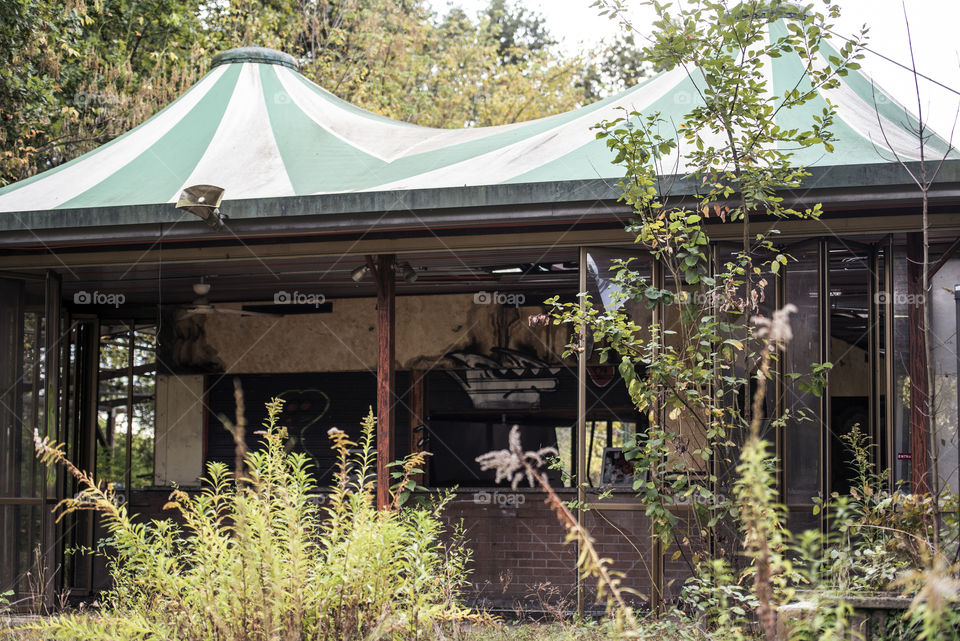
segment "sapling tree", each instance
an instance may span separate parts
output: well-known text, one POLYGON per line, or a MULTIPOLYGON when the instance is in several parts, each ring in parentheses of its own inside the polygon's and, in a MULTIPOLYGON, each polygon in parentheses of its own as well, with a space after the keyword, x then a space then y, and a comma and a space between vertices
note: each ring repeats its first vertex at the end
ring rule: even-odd
MULTIPOLYGON (((936 521, 940 523, 939 506, 941 492, 936 403, 937 391, 934 376, 933 342, 935 338, 931 331, 932 286, 931 279, 956 247, 947 251, 944 258, 933 265, 930 254, 930 194, 947 159, 958 157, 952 145, 960 110, 959 104, 948 140, 941 140, 926 121, 909 17, 905 2, 901 2, 915 98, 916 120, 909 119, 906 124, 915 138, 917 162, 910 164, 891 141, 875 92, 873 97, 875 117, 881 134, 881 155, 891 157, 915 185, 920 197, 921 226, 920 230, 922 253, 919 261, 908 255, 911 267, 919 271, 918 284, 922 294, 919 300, 911 301, 911 321, 919 321, 911 330, 920 343, 919 353, 912 356, 911 369, 922 370, 922 380, 911 380, 910 385, 911 405, 916 406, 922 420, 920 433, 911 435, 911 447, 914 451, 913 490, 917 493, 929 492, 937 499, 934 503, 936 521), (929 465, 929 474, 923 473, 929 465), (923 460, 925 453, 929 460, 923 460)), ((934 531, 934 546, 939 551, 940 546, 938 526, 934 531)))
POLYGON ((960 107, 956 111, 948 138, 944 141, 935 134, 926 119, 913 40, 906 3, 901 3, 910 61, 909 71, 912 77, 917 119, 908 118, 907 124, 915 138, 916 162, 910 164, 893 143, 876 95, 874 99, 875 116, 881 135, 881 153, 896 162, 917 188, 920 200, 920 257, 915 256, 908 248, 908 272, 920 272, 907 277, 919 285, 920 297, 910 300, 911 348, 910 360, 911 448, 914 458, 911 471, 912 495, 896 491, 862 509, 867 527, 876 527, 887 501, 896 504, 900 510, 892 523, 883 523, 883 534, 900 545, 883 541, 888 548, 911 551, 907 561, 898 565, 899 576, 891 585, 914 597, 906 619, 922 626, 922 639, 954 638, 959 618, 955 608, 960 596, 960 517, 957 493, 942 485, 937 405, 939 390, 936 384, 933 353, 935 337, 932 331, 933 277, 958 247, 955 242, 936 263, 931 261, 930 216, 930 197, 946 160, 957 157, 953 144, 960 107), (916 522, 906 516, 920 514, 916 522), (914 354, 915 341, 920 343, 914 354))
MULTIPOLYGON (((585 329, 601 362, 619 361, 619 371, 637 408, 648 416, 649 426, 627 454, 649 473, 634 484, 661 539, 693 567, 703 561, 707 546, 695 551, 677 526, 676 503, 690 503, 699 535, 706 540, 722 518, 742 516, 737 503, 729 497, 738 443, 748 432, 761 439, 765 431, 802 416, 770 414, 763 401, 749 402, 763 381, 785 373, 764 339, 756 335, 748 319, 764 310, 768 287, 790 258, 773 243, 773 230, 780 219, 818 218, 820 204, 797 210, 784 201, 783 192, 800 187, 808 173, 792 160, 796 151, 814 146, 832 152, 834 108, 828 103, 801 126, 781 127, 792 110, 789 122, 800 123, 812 100, 858 66, 864 32, 845 42, 834 54, 820 53, 839 11, 828 0, 804 7, 773 0, 750 2, 704 1, 650 4, 657 16, 642 54, 655 69, 682 70, 693 97, 683 115, 630 111, 598 125, 598 137, 605 140, 625 169, 621 197, 636 213, 628 229, 659 265, 662 276, 648 281, 630 261, 622 261, 613 268, 614 301, 601 306, 582 293, 580 303, 563 303, 554 298, 554 321, 585 329), (709 224, 740 225, 740 247, 723 256, 711 242, 709 224), (802 65, 787 89, 775 93, 770 65, 780 56, 794 56, 802 65), (638 303, 660 312, 650 327, 643 327, 629 312, 638 303)), ((823 390, 820 378, 830 365, 819 363, 804 375, 804 390, 823 390)), ((625 22, 621 0, 598 0, 601 11, 625 22)), ((766 447, 753 447, 768 459, 753 464, 775 467, 766 447)), ((586 349, 577 342, 570 351, 586 349)))

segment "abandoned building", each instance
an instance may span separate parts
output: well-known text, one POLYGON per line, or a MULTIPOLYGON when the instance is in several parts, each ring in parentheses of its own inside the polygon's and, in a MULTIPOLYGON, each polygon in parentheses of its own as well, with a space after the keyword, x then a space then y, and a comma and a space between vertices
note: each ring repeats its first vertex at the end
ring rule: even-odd
MULTIPOLYGON (((95 544, 102 532, 90 513, 55 521, 50 508, 75 490, 71 477, 43 469, 32 454, 33 429, 65 443, 71 460, 117 486, 133 511, 159 518, 172 485, 196 489, 209 461, 233 461, 234 443, 221 418, 234 413, 234 379, 243 387, 249 424, 260 424, 265 400, 280 395, 293 445, 310 454, 321 482, 330 477, 332 458, 326 433, 333 425, 353 433, 371 408, 377 415, 380 465, 418 449, 433 453, 421 483, 430 488, 457 488, 447 516, 463 522, 473 558, 473 597, 493 607, 527 601, 547 582, 565 598, 576 591, 575 552, 537 490, 497 487, 473 460, 478 454, 504 446, 509 425, 520 424, 525 445, 557 445, 566 470, 588 488, 555 470, 551 477, 567 498, 581 495, 591 509, 580 513, 601 549, 652 604, 676 598, 685 568, 660 549, 618 459, 623 443, 644 426, 612 364, 600 364, 590 351, 564 358, 569 328, 529 324, 552 295, 571 302, 582 291, 609 305, 610 267, 618 257, 637 256, 635 266, 653 282, 665 275, 624 229, 632 211, 618 200, 622 170, 593 127, 629 110, 680 116, 699 98, 682 68, 660 73, 628 91, 569 113, 499 127, 438 130, 393 121, 346 103, 300 75, 294 58, 273 50, 246 48, 221 53, 198 83, 139 127, 75 160, 0 190, 0 590, 28 591, 38 575, 47 594, 92 595, 107 579, 94 557, 64 551, 95 544)), ((822 220, 753 222, 760 229, 778 226, 777 242, 794 258, 768 286, 768 303, 797 305, 790 359, 798 364, 832 361, 826 394, 817 398, 787 383, 770 397, 778 408, 808 407, 817 418, 770 434, 781 456, 780 493, 796 526, 817 525, 810 499, 843 487, 849 476, 838 437, 858 423, 875 439, 877 464, 896 482, 915 483, 931 472, 957 488, 955 287, 960 281, 960 163, 942 138, 926 140, 929 157, 948 156, 930 193, 932 301, 920 295, 920 191, 895 158, 918 161, 915 118, 862 75, 853 73, 808 107, 818 113, 827 98, 838 108, 835 152, 801 151, 795 159, 811 171, 803 189, 783 195, 794 205, 824 204, 822 220), (917 408, 927 392, 919 324, 924 304, 931 307, 934 377, 942 417, 941 470, 929 470, 917 408)), ((708 226, 716 261, 735 248, 741 227, 719 221, 708 226)), ((783 55, 772 66, 776 91, 797 83, 799 61, 783 55)), ((640 323, 652 321, 654 311, 637 312, 640 323)))

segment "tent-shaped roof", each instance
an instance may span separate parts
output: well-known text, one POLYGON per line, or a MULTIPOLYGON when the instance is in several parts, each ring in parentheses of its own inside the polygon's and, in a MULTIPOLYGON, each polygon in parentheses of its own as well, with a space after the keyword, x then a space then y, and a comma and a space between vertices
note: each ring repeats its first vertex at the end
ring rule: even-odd
MULTIPOLYGON (((387 119, 339 99, 299 74, 294 58, 268 49, 243 48, 218 55, 210 72, 172 104, 129 132, 72 161, 0 190, 0 212, 84 210, 174 203, 185 185, 212 184, 225 188, 225 200, 277 198, 351 192, 370 192, 619 178, 623 173, 603 141, 595 139, 595 124, 622 115, 622 108, 648 113, 656 111, 677 122, 698 98, 688 74, 679 68, 659 74, 622 93, 574 111, 532 121, 493 127, 454 129, 427 128, 387 119)), ((914 117, 860 73, 849 73, 839 86, 805 105, 803 112, 781 112, 778 124, 786 128, 802 127, 830 101, 837 105, 836 152, 827 155, 820 149, 803 150, 795 158, 802 165, 827 167, 889 162, 892 155, 885 151, 884 135, 904 161, 918 158, 914 117)), ((803 71, 799 58, 787 55, 771 61, 773 88, 777 95, 795 86, 803 71)), ((936 138, 928 142, 931 155, 948 150, 946 141, 936 138)), ((676 173, 684 173, 682 157, 675 160, 676 173)))

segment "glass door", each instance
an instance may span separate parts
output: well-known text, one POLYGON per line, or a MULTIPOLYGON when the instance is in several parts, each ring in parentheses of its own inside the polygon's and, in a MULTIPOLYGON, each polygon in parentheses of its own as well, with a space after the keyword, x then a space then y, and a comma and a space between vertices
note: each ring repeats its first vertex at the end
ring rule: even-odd
POLYGON ((43 275, 3 275, 0 279, 0 592, 14 591, 13 601, 20 608, 37 610, 52 602, 57 564, 54 524, 51 509, 57 500, 57 472, 44 470, 34 456, 33 433, 59 439, 60 280, 55 273, 43 275))
POLYGON ((782 302, 792 304, 797 308, 790 321, 794 336, 782 358, 782 411, 787 418, 782 435, 783 484, 782 497, 788 509, 788 528, 795 532, 820 527, 820 520, 813 512, 815 498, 823 498, 823 464, 828 444, 825 399, 810 388, 813 384, 809 377, 815 366, 826 361, 823 321, 827 312, 823 282, 825 278, 823 241, 812 240, 785 247, 783 253, 792 257, 782 276, 782 302))
POLYGON ((851 440, 852 431, 857 430, 872 453, 879 450, 881 438, 874 394, 882 382, 881 377, 884 370, 876 344, 880 301, 876 291, 878 274, 874 247, 851 241, 831 240, 828 245, 827 269, 828 273, 828 359, 832 364, 826 391, 827 409, 830 431, 829 438, 828 495, 834 491, 845 495, 856 481, 851 440))

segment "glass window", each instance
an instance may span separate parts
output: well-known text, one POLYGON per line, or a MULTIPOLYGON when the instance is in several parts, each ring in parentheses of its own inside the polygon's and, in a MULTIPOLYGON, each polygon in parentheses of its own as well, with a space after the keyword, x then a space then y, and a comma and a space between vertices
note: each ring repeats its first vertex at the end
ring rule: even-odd
MULTIPOLYGON (((944 263, 932 279, 930 308, 931 326, 931 354, 933 365, 934 400, 933 405, 939 446, 938 463, 942 484, 956 494, 960 488, 958 449, 958 398, 957 379, 958 317, 955 288, 960 286, 960 257, 955 256, 944 263)), ((939 255, 942 248, 936 247, 933 260, 939 255)))
POLYGON ((785 389, 784 406, 788 419, 784 432, 784 459, 785 497, 789 511, 791 529, 806 529, 815 525, 816 521, 812 514, 812 499, 820 494, 822 416, 820 399, 803 388, 803 384, 813 365, 821 362, 819 242, 812 241, 786 249, 794 260, 787 264, 784 275, 784 301, 797 306, 797 312, 791 318, 793 339, 784 355, 785 389), (802 378, 792 379, 789 374, 802 374, 802 378))
POLYGON ((154 453, 155 380, 155 358, 156 342, 154 326, 137 326, 121 323, 101 326, 97 434, 97 478, 116 484, 117 488, 142 488, 152 485, 154 453))

